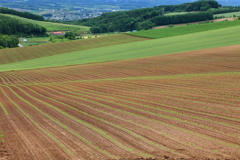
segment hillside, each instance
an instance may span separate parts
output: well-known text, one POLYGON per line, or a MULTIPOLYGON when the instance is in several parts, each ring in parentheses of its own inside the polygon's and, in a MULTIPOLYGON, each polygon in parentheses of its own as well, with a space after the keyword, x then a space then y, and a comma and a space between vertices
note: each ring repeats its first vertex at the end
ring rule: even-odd
MULTIPOLYGON (((36 68, 41 68, 48 67, 69 65, 78 64, 93 63, 106 61, 119 60, 131 59, 152 56, 181 52, 188 51, 219 47, 223 46, 238 45, 240 40, 239 26, 234 26, 236 27, 231 27, 209 31, 202 32, 173 37, 143 41, 123 44, 93 49, 87 49, 89 50, 70 52, 67 48, 67 53, 48 57, 35 59, 27 61, 20 62, 9 64, 1 65, 0 71, 13 70, 18 70, 36 68)), ((12 56, 6 57, 1 58, 3 62, 2 64, 6 63, 8 59, 14 59, 16 53, 13 52, 12 56)), ((58 54, 58 49, 61 49, 60 46, 64 48, 63 44, 68 44, 66 43, 59 43, 55 45, 60 47, 54 49, 58 54)), ((54 47, 51 45, 42 45, 42 51, 46 51, 50 47, 54 47)), ((25 59, 24 52, 19 58, 25 59)), ((49 50, 49 52, 44 52, 47 54, 53 52, 49 50)), ((35 53, 33 52, 29 52, 30 54, 35 53)), ((34 47, 31 49, 35 49, 34 47)))
POLYGON ((20 20, 16 17, 13 17, 7 16, 4 14, 0 14, 1 21, 0 22, 1 27, 0 30, 0 34, 11 35, 32 35, 32 34, 36 35, 45 36, 46 32, 46 28, 41 26, 41 25, 29 23, 30 22, 25 22, 20 20))
POLYGON ((209 20, 213 19, 213 12, 209 11, 209 9, 217 10, 220 6, 217 1, 209 0, 202 1, 198 1, 190 3, 186 3, 178 5, 164 5, 156 6, 152 8, 146 8, 138 9, 127 11, 123 11, 104 13, 99 16, 94 18, 82 19, 74 21, 70 23, 83 25, 87 26, 91 26, 91 32, 94 33, 118 32, 123 32, 137 30, 146 30, 151 28, 157 25, 165 25, 181 23, 187 23, 200 21, 209 20), (165 16, 165 13, 169 12, 186 12, 186 14, 173 15, 169 15, 165 16))
POLYGON ((136 37, 129 35, 115 35, 113 36, 109 36, 91 39, 78 40, 65 42, 61 43, 47 44, 43 45, 26 47, 16 48, 10 49, 12 50, 6 49, 0 50, 0 64, 4 64, 13 63, 21 61, 25 61, 33 59, 57 55, 72 52, 77 52, 75 51, 81 52, 81 51, 90 49, 95 48, 99 48, 101 47, 114 45, 127 43, 132 42, 148 40, 148 38, 136 37))
POLYGON ((25 18, 12 15, 3 14, 10 17, 13 17, 21 21, 30 23, 35 24, 37 24, 46 28, 48 32, 49 31, 62 31, 71 30, 88 31, 89 29, 89 27, 85 26, 74 25, 58 23, 51 22, 39 21, 29 19, 25 18))
POLYGON ((163 38, 175 36, 183 35, 200 32, 208 31, 225 28, 237 26, 240 26, 240 20, 234 20, 232 21, 226 21, 216 22, 212 23, 211 21, 207 22, 203 22, 199 24, 186 24, 182 26, 173 27, 169 27, 160 29, 150 30, 146 30, 135 32, 127 33, 134 36, 146 37, 151 38, 163 38))
MULTIPOLYGON (((240 80, 240 20, 202 23, 166 28, 105 36, 106 37, 83 39, 64 42, 25 47, 0 49, 0 160, 128 160, 180 160, 240 159, 240 80)), ((170 22, 184 21, 200 17, 205 18, 209 15, 213 16, 213 11, 219 12, 218 8, 211 8, 212 12, 185 13, 151 17, 152 22, 165 19, 161 22, 170 22)), ((15 17, 23 23, 39 24, 48 26, 50 30, 79 30, 83 32, 89 32, 90 27, 74 26, 31 20, 13 15, 5 15, 9 18, 15 17)), ((39 4, 57 7, 61 5, 68 5, 69 1, 58 0, 58 2, 46 0, 40 1, 35 0, 17 1, 10 0, 6 3, 21 5, 35 4, 39 9, 39 4)), ((133 15, 137 12, 148 11, 148 13, 158 13, 146 8, 122 13, 124 14, 117 19, 122 25, 128 25, 127 21, 143 26, 150 24, 140 20, 132 21, 129 12, 133 15), (128 17, 125 22, 121 17, 128 17)), ((217 4, 215 1, 204 0, 197 2, 171 6, 167 9, 195 9, 192 5, 201 4, 200 8, 205 9, 209 7, 205 2, 217 4)), ((16 36, 12 35, 0 35, 0 45, 9 46, 9 40, 17 45, 16 36)), ((99 20, 105 27, 112 28, 115 21, 109 24, 107 20, 117 17, 107 17, 119 13, 113 12, 109 14, 104 14, 105 18, 99 20)), ((113 1, 83 0, 84 6, 96 1, 95 5, 106 4, 113 1)), ((122 2, 125 4, 141 2, 139 6, 146 0, 115 0, 115 4, 122 2)), ((28 43, 39 41, 45 42, 46 38, 33 38, 28 43)), ((67 32, 65 36, 69 35, 74 36, 74 32, 67 32)), ((175 0, 170 3, 182 2, 182 0, 175 0)), ((158 1, 150 0, 147 4, 158 1)), ((72 0, 72 4, 80 1, 72 0)), ((162 12, 162 5, 158 11, 162 12)), ((140 14, 135 14, 138 19, 140 14)))
POLYGON ((55 158, 62 159, 114 159, 146 157, 171 158, 225 159, 229 158, 238 159, 240 143, 238 139, 240 134, 239 129, 239 93, 240 87, 239 82, 240 74, 239 61, 240 45, 234 46, 217 48, 151 57, 131 60, 108 62, 95 64, 68 66, 45 69, 29 70, 10 72, 0 72, 0 99, 3 109, 7 111, 8 115, 0 109, 1 128, 4 132, 5 140, 5 148, 9 153, 6 158, 17 159, 32 159, 34 154, 34 159, 51 159, 55 158))

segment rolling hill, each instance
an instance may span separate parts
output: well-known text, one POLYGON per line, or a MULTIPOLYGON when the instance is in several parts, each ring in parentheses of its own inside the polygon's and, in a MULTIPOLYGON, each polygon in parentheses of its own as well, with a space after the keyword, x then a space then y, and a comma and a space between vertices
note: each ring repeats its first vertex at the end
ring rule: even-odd
POLYGON ((128 35, 116 35, 112 36, 109 36, 91 39, 79 40, 71 41, 60 43, 47 44, 43 45, 26 47, 18 48, 13 48, 12 50, 6 49, 0 50, 0 64, 5 64, 12 63, 34 59, 39 58, 57 55, 72 52, 81 51, 94 48, 98 48, 106 46, 121 44, 126 43, 139 41, 148 40, 148 38, 136 37, 128 35))
POLYGON ((48 22, 42 21, 38 21, 34 20, 21 17, 20 17, 13 15, 3 14, 6 16, 12 17, 17 19, 21 21, 30 23, 37 24, 46 28, 48 32, 49 31, 63 31, 72 30, 85 31, 89 31, 90 27, 77 25, 64 24, 60 23, 48 22))
POLYGON ((133 159, 143 157, 154 157, 163 159, 170 158, 202 158, 223 159, 239 157, 239 113, 239 86, 240 70, 239 61, 240 45, 172 54, 129 60, 108 62, 93 64, 69 66, 50 68, 9 72, 0 72, 0 104, 2 108, 0 112, 1 128, 4 132, 5 143, 5 149, 12 153, 5 156, 14 159, 52 159, 56 157, 60 159, 117 159, 128 158, 133 159))
MULTIPOLYGON (((117 45, 79 51, 70 52, 66 47, 67 53, 53 56, 49 56, 49 53, 44 51, 49 47, 52 47, 52 45, 43 45, 38 47, 42 47, 42 51, 45 52, 47 57, 35 59, 9 64, 1 65, 0 71, 29 69, 69 65, 102 62, 106 61, 119 60, 131 59, 152 56, 181 52, 211 48, 234 45, 238 45, 240 40, 240 36, 238 31, 240 27, 236 26, 235 27, 231 27, 209 31, 184 35, 173 37, 136 42, 117 45)), ((1 59, 6 62, 15 58, 16 53, 13 52, 12 56, 7 57, 1 59)), ((63 47, 63 45, 68 43, 59 43, 55 46, 59 45, 63 47)), ((56 49, 55 47, 55 52, 50 51, 56 54, 60 48, 56 49)), ((26 60, 23 52, 22 56, 22 60, 26 60)), ((37 55, 42 56, 41 51, 37 55)), ((75 43, 79 43, 76 40, 75 43)))
POLYGON ((240 95, 240 35, 238 21, 231 22, 223 22, 225 27, 213 28, 209 27, 197 28, 202 25, 189 26, 195 28, 193 32, 185 32, 183 28, 177 26, 173 32, 162 36, 155 36, 164 32, 169 32, 171 28, 147 31, 150 38, 138 37, 127 34, 110 36, 106 37, 19 48, 0 50, 0 144, 0 159, 58 159, 87 160, 91 159, 112 160, 119 160, 128 159, 132 160, 183 159, 239 159, 240 137, 240 95))

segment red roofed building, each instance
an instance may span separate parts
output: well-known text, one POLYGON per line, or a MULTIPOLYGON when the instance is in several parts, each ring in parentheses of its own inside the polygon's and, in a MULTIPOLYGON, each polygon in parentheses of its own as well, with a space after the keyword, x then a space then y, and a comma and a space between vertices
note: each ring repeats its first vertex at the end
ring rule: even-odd
POLYGON ((54 35, 62 35, 64 33, 62 32, 53 32, 54 35))

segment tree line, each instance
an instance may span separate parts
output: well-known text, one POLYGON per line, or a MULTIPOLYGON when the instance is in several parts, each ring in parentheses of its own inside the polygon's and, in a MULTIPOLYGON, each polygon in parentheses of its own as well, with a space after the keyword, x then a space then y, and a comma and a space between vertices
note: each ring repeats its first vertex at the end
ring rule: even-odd
POLYGON ((38 35, 45 35, 47 30, 46 28, 39 25, 25 22, 20 21, 14 18, 3 15, 0 15, 0 34, 13 35, 17 35, 21 36, 26 35, 33 35, 31 34, 38 35))
POLYGON ((164 25, 173 24, 186 23, 202 21, 208 20, 212 20, 213 18, 213 13, 209 12, 200 12, 196 13, 192 13, 182 14, 170 16, 158 16, 151 19, 149 20, 156 25, 164 25))
POLYGON ((0 7, 0 13, 5 14, 9 14, 18 16, 26 18, 40 21, 44 21, 44 17, 39 15, 37 15, 27 12, 22 12, 7 8, 3 7, 0 7))
POLYGON ((240 11, 240 7, 224 7, 222 8, 215 9, 213 10, 209 10, 214 14, 229 13, 230 12, 236 12, 240 11))
POLYGON ((189 3, 185 3, 178 5, 162 5, 154 7, 154 9, 159 9, 164 8, 165 12, 184 12, 201 11, 206 11, 211 8, 218 8, 222 6, 216 1, 214 0, 200 0, 195 2, 189 3))

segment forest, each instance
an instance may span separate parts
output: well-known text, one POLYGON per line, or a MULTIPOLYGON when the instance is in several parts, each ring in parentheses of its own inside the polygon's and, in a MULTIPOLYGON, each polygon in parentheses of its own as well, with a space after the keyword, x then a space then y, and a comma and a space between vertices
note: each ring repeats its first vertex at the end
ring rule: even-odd
POLYGON ((44 17, 39 15, 34 14, 27 12, 21 12, 11 9, 3 7, 0 7, 0 13, 4 14, 8 14, 15 15, 17 16, 26 18, 35 20, 42 21, 44 20, 44 17))
POLYGON ((42 35, 46 34, 46 28, 36 24, 23 22, 18 20, 14 18, 3 15, 0 15, 0 34, 13 35, 33 35, 31 34, 38 35, 42 35))
POLYGON ((154 9, 158 10, 159 9, 164 8, 165 12, 183 12, 200 11, 206 11, 211 8, 218 8, 222 6, 216 1, 214 0, 200 0, 195 2, 189 3, 185 3, 178 5, 162 5, 154 7, 154 9))

